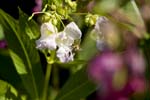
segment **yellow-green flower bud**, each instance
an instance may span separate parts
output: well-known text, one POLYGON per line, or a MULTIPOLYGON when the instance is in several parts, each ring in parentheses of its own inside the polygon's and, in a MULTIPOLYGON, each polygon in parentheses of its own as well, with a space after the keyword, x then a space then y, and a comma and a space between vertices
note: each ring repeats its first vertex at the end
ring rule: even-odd
POLYGON ((56 26, 58 22, 56 18, 52 19, 52 24, 56 26))
POLYGON ((88 25, 92 26, 93 24, 94 26, 98 17, 98 15, 95 15, 89 14, 87 15, 86 15, 85 19, 85 23, 88 25))
POLYGON ((51 17, 45 14, 43 15, 42 15, 38 17, 38 21, 41 23, 50 21, 51 17))
POLYGON ((90 19, 89 21, 89 25, 91 25, 91 26, 95 24, 94 20, 90 19))
POLYGON ((55 11, 56 9, 56 5, 52 4, 51 7, 51 9, 55 11))
POLYGON ((58 8, 57 10, 58 14, 65 16, 66 11, 64 10, 66 9, 58 8))
POLYGON ((73 9, 75 10, 77 6, 76 2, 69 2, 69 6, 73 9))

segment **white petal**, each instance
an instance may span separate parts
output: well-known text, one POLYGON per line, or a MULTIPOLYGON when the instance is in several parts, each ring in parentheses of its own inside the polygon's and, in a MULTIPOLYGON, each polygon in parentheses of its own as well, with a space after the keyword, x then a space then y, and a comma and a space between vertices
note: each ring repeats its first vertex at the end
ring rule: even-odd
POLYGON ((96 45, 99 51, 100 49, 101 51, 107 49, 108 47, 105 41, 103 39, 101 40, 96 40, 96 45))
POLYGON ((57 36, 56 40, 57 44, 59 47, 62 46, 71 46, 73 44, 74 40, 73 38, 67 36, 65 32, 61 32, 57 34, 57 36))
POLYGON ((97 20, 94 28, 97 34, 102 34, 101 30, 102 26, 108 22, 108 19, 105 17, 99 17, 97 20))
POLYGON ((44 38, 53 33, 57 33, 57 28, 50 22, 45 22, 47 23, 43 23, 41 26, 41 38, 44 38))
POLYGON ((66 63, 67 62, 75 60, 73 58, 74 54, 73 56, 71 49, 68 47, 60 47, 57 51, 57 57, 59 58, 60 62, 66 63))
POLYGON ((55 34, 52 34, 47 37, 43 39, 41 37, 40 39, 36 41, 36 45, 38 45, 35 47, 41 50, 42 49, 48 49, 52 50, 56 49, 56 47, 57 45, 55 40, 56 36, 55 34))
POLYGON ((82 34, 80 30, 77 25, 73 22, 70 23, 66 26, 64 30, 66 34, 74 39, 80 39, 82 34))

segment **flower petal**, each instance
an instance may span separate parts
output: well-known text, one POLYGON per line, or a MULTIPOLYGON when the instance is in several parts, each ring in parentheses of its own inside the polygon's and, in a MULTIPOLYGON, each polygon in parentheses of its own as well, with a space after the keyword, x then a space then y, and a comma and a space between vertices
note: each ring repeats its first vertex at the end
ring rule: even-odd
POLYGON ((43 23, 41 26, 41 38, 43 38, 47 37, 51 34, 53 33, 57 33, 57 28, 50 22, 45 22, 47 23, 43 23))
POLYGON ((82 34, 80 30, 77 25, 73 22, 72 22, 68 24, 64 30, 64 31, 66 34, 74 39, 80 39, 82 34))
POLYGON ((36 46, 37 44, 36 48, 41 49, 48 49, 52 50, 56 49, 57 45, 55 40, 56 36, 55 34, 52 34, 50 35, 46 38, 42 39, 41 37, 40 39, 36 41, 36 46))
POLYGON ((71 61, 75 60, 73 58, 73 56, 74 56, 71 51, 73 51, 68 47, 60 47, 57 51, 57 56, 61 62, 65 63, 71 61))
POLYGON ((96 46, 98 50, 102 51, 108 48, 108 47, 105 41, 103 40, 99 40, 101 39, 97 40, 96 41, 96 46))
POLYGON ((96 22, 94 29, 96 33, 100 35, 101 33, 102 35, 102 29, 101 29, 108 21, 109 20, 105 17, 99 17, 96 22))
POLYGON ((62 46, 70 46, 74 43, 74 39, 70 37, 67 36, 65 32, 61 32, 57 34, 56 42, 59 47, 62 46))

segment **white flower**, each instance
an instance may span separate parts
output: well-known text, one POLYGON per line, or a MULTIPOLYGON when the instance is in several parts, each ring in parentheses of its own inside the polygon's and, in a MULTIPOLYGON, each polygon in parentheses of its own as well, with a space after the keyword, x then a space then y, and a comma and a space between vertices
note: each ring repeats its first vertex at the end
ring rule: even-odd
POLYGON ((74 54, 72 52, 72 46, 73 44, 76 39, 80 39, 82 34, 80 30, 77 25, 73 22, 70 23, 65 27, 63 31, 58 33, 57 28, 50 22, 48 22, 41 25, 41 37, 36 41, 37 47, 37 48, 42 50, 43 49, 55 50, 55 49, 57 50, 56 52, 56 56, 59 58, 60 62, 66 63, 65 62, 73 61, 74 59, 74 54), (58 46, 58 51, 56 48, 57 48, 58 46))
POLYGON ((105 17, 98 17, 94 28, 95 32, 100 35, 104 32, 102 32, 102 28, 108 21, 109 20, 105 17))
POLYGON ((79 39, 80 39, 82 34, 80 30, 77 25, 73 22, 69 23, 65 28, 64 31, 63 31, 59 33, 58 34, 56 41, 59 48, 56 53, 57 53, 57 56, 61 62, 66 62, 73 61, 74 54, 72 52, 71 46, 73 45, 74 41, 74 40, 79 39))
POLYGON ((99 50, 102 50, 106 48, 107 47, 105 39, 105 37, 104 33, 105 33, 103 29, 106 25, 108 23, 108 19, 105 17, 98 17, 94 28, 92 31, 92 36, 93 34, 96 39, 96 45, 99 50))
POLYGON ((82 34, 80 30, 77 25, 73 22, 69 23, 65 28, 64 31, 66 34, 68 36, 74 39, 80 39, 82 35, 82 34))
POLYGON ((96 46, 98 50, 102 50, 107 49, 106 41, 102 40, 96 40, 96 46))
POLYGON ((56 49, 57 45, 55 40, 57 31, 57 28, 50 22, 45 22, 47 23, 43 23, 41 26, 41 36, 36 42, 36 46, 37 44, 36 48, 40 49, 44 49, 48 48, 48 49, 52 50, 56 49))
POLYGON ((50 34, 49 36, 44 38, 40 38, 40 39, 36 41, 37 46, 35 47, 39 49, 41 50, 44 49, 48 48, 46 49, 52 50, 56 49, 57 45, 55 41, 56 35, 57 34, 50 34))
POLYGON ((82 34, 80 30, 77 25, 73 22, 69 23, 65 28, 64 31, 63 31, 59 33, 58 34, 56 41, 59 47, 60 46, 71 46, 74 42, 74 40, 79 39, 80 39, 82 34))
POLYGON ((68 36, 67 35, 64 31, 59 33, 58 32, 56 40, 58 47, 65 46, 70 46, 74 43, 74 39, 68 36))
POLYGON ((72 54, 72 52, 71 48, 70 48, 66 46, 67 47, 59 47, 59 49, 57 51, 57 57, 59 58, 60 62, 67 63, 65 62, 73 61, 74 60, 73 56, 74 58, 74 54, 72 54))

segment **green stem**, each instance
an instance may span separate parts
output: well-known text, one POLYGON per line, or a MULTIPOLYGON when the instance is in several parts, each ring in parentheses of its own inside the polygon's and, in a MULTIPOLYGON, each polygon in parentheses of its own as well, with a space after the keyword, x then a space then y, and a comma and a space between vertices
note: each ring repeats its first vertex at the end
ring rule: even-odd
POLYGON ((76 13, 72 13, 73 16, 73 14, 78 15, 86 15, 90 13, 82 13, 78 12, 76 13))
POLYGON ((64 29, 65 27, 65 26, 60 17, 56 12, 55 15, 56 16, 63 26, 64 29))
POLYGON ((59 71, 59 70, 57 66, 54 66, 56 67, 52 67, 54 68, 53 71, 53 76, 56 76, 52 78, 54 79, 52 80, 54 88, 57 90, 58 90, 59 86, 59 73, 58 75, 59 71))
POLYGON ((36 12, 32 13, 32 14, 28 19, 29 22, 34 16, 34 15, 39 14, 44 14, 48 16, 51 16, 51 14, 47 12, 36 12))
POLYGON ((47 100, 48 87, 51 73, 52 68, 52 64, 48 64, 47 66, 45 79, 44 84, 42 98, 42 100, 47 100))

